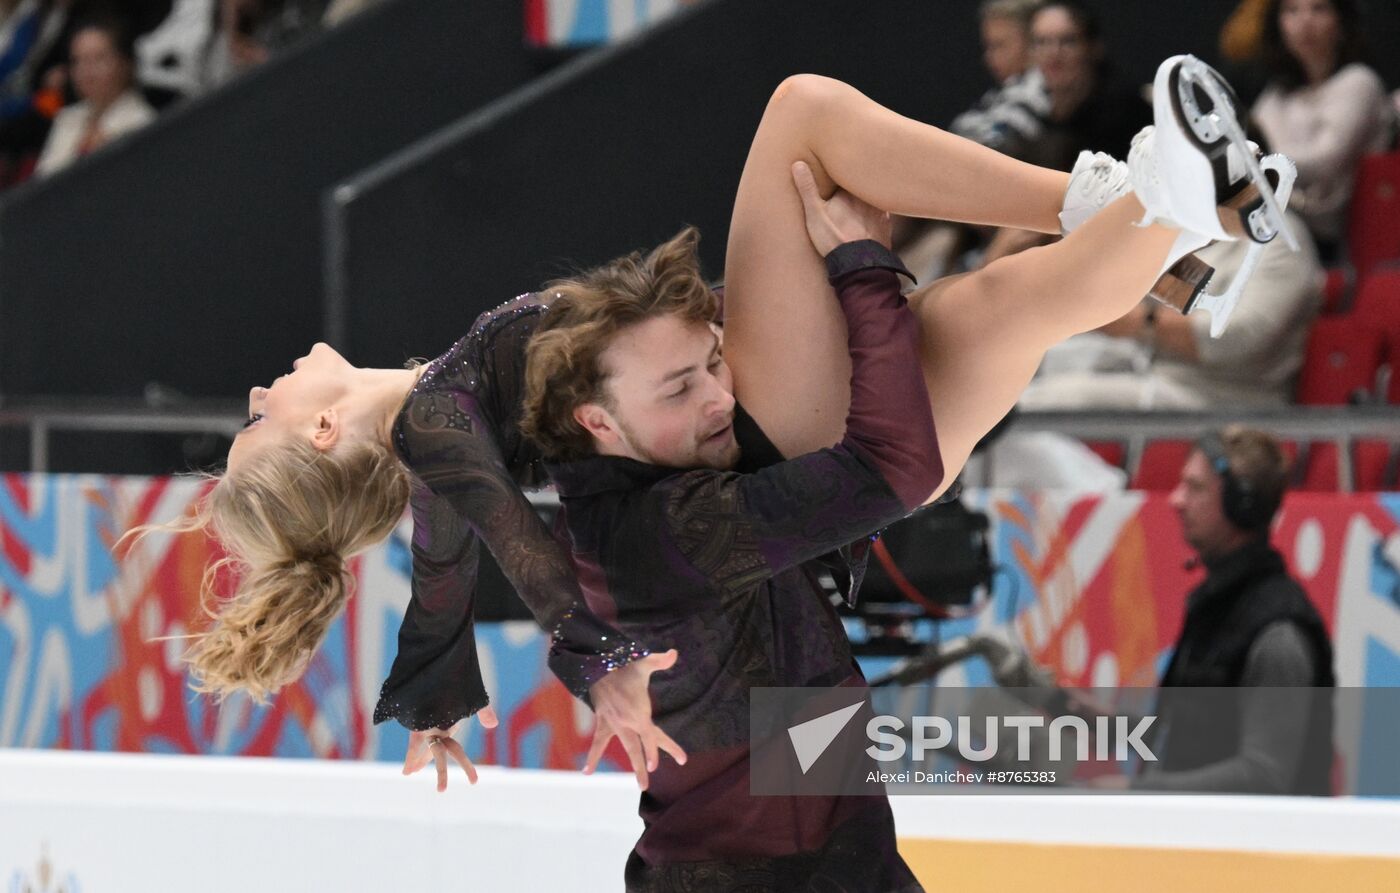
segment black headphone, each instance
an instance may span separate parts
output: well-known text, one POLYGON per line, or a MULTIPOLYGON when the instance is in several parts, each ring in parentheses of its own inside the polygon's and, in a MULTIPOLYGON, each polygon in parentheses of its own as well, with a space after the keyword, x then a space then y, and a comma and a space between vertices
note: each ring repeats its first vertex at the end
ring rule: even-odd
POLYGON ((1201 451, 1222 483, 1222 510, 1226 518, 1239 529, 1246 531, 1257 531, 1266 529, 1278 507, 1278 500, 1265 498, 1250 482, 1235 475, 1231 468, 1223 440, 1217 432, 1210 432, 1196 441, 1196 448, 1201 451))

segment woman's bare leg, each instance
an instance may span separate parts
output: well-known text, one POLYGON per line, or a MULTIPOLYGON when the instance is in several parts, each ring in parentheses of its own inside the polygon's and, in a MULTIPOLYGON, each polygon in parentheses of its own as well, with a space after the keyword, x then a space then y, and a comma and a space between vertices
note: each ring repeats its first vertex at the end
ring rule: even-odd
POLYGON ((1178 231, 1158 226, 1139 228, 1133 225, 1144 213, 1134 196, 1120 198, 1062 241, 998 260, 980 271, 937 281, 909 297, 921 328, 921 359, 936 426, 946 476, 935 497, 957 476, 977 442, 1010 411, 1034 374, 1048 348, 1070 336, 1106 324, 1128 312, 1152 286, 1178 231))
POLYGON ((787 80, 776 90, 755 136, 738 189, 727 249, 726 274, 726 352, 734 368, 736 394, 785 454, 796 455, 840 440, 849 403, 849 362, 844 321, 806 231, 802 206, 791 180, 791 163, 806 160, 824 194, 834 192, 834 183, 877 207, 905 215, 1058 232, 1058 215, 1068 179, 1066 174, 1030 166, 941 130, 894 114, 843 83, 805 74, 787 80))
MULTIPOLYGON (((726 352, 734 371, 736 394, 786 456, 834 444, 841 438, 849 399, 849 361, 844 320, 826 279, 824 264, 811 246, 790 170, 793 161, 806 160, 826 195, 838 186, 877 206, 902 214, 1055 232, 1068 175, 1031 166, 884 109, 848 86, 822 78, 800 76, 784 82, 772 99, 757 133, 739 186, 729 240, 726 276, 726 352)), ((973 445, 1012 407, 1049 345, 1123 315, 1153 285, 1176 231, 1132 226, 1143 212, 1134 198, 1107 209, 1063 242, 1002 260, 977 273, 935 282, 913 298, 923 331, 923 360, 949 481, 960 469, 973 445)))

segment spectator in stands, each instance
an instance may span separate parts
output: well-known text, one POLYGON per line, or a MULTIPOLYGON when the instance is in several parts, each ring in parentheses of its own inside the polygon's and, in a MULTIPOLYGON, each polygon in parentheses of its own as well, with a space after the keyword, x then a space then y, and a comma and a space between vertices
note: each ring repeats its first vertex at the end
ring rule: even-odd
POLYGON ((21 69, 36 41, 43 17, 40 0, 0 0, 0 84, 6 84, 12 76, 21 69))
MULTIPOLYGON (((1040 371, 1017 405, 1022 409, 1145 409, 1178 410, 1283 406, 1291 401, 1294 381, 1302 365, 1309 326, 1321 307, 1321 268, 1302 220, 1289 210, 1290 228, 1302 247, 1294 253, 1278 238, 1263 252, 1258 269, 1247 284, 1224 335, 1211 338, 1209 313, 1159 313, 1160 305, 1149 298, 1118 321, 1052 349, 1040 371)), ((1242 262, 1247 246, 1239 241, 1217 243, 1199 251, 1196 257, 1217 270, 1208 287, 1213 292, 1224 290, 1242 262)))
MULTIPOLYGON (((1042 0, 985 0, 980 11, 984 63, 996 86, 986 92, 975 106, 957 117, 948 127, 952 132, 1013 156, 1036 142, 1050 107, 1039 72, 1030 66, 1030 20, 1042 0)), ((919 279, 936 279, 953 271, 957 257, 983 244, 997 232, 994 228, 977 227, 944 222, 896 218, 894 246, 908 267, 919 279)))
MULTIPOLYGON (((1133 136, 1151 121, 1152 111, 1140 89, 1120 82, 1108 61, 1098 16, 1078 0, 1051 0, 1040 7, 1031 19, 1032 61, 1042 76, 1049 99, 1049 111, 1044 128, 1034 140, 1020 146, 1008 146, 1004 151, 1037 165, 1070 171, 1081 150, 1100 151, 1125 159, 1133 136)), ((982 260, 982 265, 1048 241, 1043 235, 1004 229, 994 236, 982 260)))
MULTIPOLYGON (((9 121, 34 111, 34 93, 51 69, 61 66, 63 60, 59 51, 68 22, 73 0, 10 0, 10 11, 0 30, 0 92, 0 120, 9 121)), ((66 79, 56 85, 60 91, 66 86, 66 79)), ((51 109, 49 117, 56 111, 51 109)))
POLYGON ((1293 203, 1314 234, 1324 263, 1338 260, 1358 162, 1365 153, 1387 149, 1394 138, 1395 115, 1378 74, 1364 64, 1360 15, 1356 0, 1272 0, 1263 33, 1263 56, 1269 71, 1269 83, 1253 108, 1253 116, 1275 150, 1289 156, 1299 168, 1293 203))
POLYGON ((216 87, 236 76, 260 65, 279 52, 319 29, 328 5, 327 0, 221 0, 219 25, 206 61, 205 82, 208 88, 216 87))
POLYGON ((54 118, 66 100, 67 86, 66 45, 72 0, 22 0, 5 23, 10 36, 4 52, 7 60, 0 86, 0 189, 26 178, 46 140, 54 118))
POLYGON ((1098 16, 1077 0, 1052 0, 1038 10, 1031 21, 1032 61, 1042 74, 1050 103, 1047 129, 1029 152, 1029 159, 1058 169, 1070 170, 1080 150, 1102 151, 1124 159, 1133 136, 1151 121, 1151 109, 1139 88, 1120 82, 1108 61, 1098 16))
POLYGON ((131 37, 123 25, 113 20, 93 19, 79 26, 74 33, 71 44, 71 76, 74 89, 80 101, 62 110, 56 118, 35 172, 41 176, 51 174, 119 137, 144 126, 154 119, 155 113, 134 85, 134 51, 131 37))
POLYGON ((1335 684, 1332 649, 1323 620, 1300 584, 1287 571, 1283 556, 1269 544, 1269 529, 1285 492, 1288 463, 1277 440, 1265 432, 1234 426, 1199 440, 1169 501, 1181 520, 1184 537, 1208 576, 1187 598, 1184 624, 1163 677, 1154 750, 1160 758, 1130 783, 1133 789, 1313 795, 1330 794, 1332 711, 1330 690, 1335 684), (1201 691, 1199 687, 1256 689, 1226 697, 1201 691))
POLYGON ((1030 66, 1030 21, 1041 0, 985 0, 980 11, 984 62, 996 85, 983 96, 975 107, 958 116, 949 127, 953 132, 998 150, 1014 149, 1033 143, 1039 135, 1049 111, 1049 101, 1039 71, 1030 66))

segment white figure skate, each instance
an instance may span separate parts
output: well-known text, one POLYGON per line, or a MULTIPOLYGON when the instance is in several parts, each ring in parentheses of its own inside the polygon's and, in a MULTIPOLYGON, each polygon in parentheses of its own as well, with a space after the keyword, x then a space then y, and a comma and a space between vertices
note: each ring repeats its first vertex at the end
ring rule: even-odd
POLYGON ((1284 212, 1296 175, 1296 167, 1281 154, 1256 159, 1257 148, 1248 142, 1235 116, 1236 99, 1227 82, 1210 67, 1191 56, 1176 56, 1160 65, 1154 84, 1154 127, 1145 129, 1134 140, 1128 163, 1133 188, 1146 211, 1142 224, 1159 222, 1182 230, 1163 268, 1164 272, 1211 241, 1245 238, 1252 242, 1229 288, 1219 294, 1205 291, 1211 269, 1197 260, 1195 272, 1177 270, 1182 287, 1154 296, 1184 313, 1199 309, 1211 312, 1211 337, 1221 336, 1266 244, 1281 233, 1296 251, 1296 241, 1287 228, 1284 212))

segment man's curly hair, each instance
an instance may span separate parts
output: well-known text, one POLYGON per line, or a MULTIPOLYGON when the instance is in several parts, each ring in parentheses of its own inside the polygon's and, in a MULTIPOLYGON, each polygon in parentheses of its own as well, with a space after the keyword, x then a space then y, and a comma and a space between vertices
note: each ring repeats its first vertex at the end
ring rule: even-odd
POLYGON ((568 461, 595 453, 592 437, 574 418, 574 409, 588 402, 611 406, 600 358, 619 331, 653 318, 673 315, 685 321, 708 323, 715 320, 719 300, 701 276, 697 254, 699 231, 689 226, 645 256, 636 251, 578 276, 549 283, 543 291, 552 297, 550 308, 528 347, 526 381, 521 430, 550 459, 568 461))

